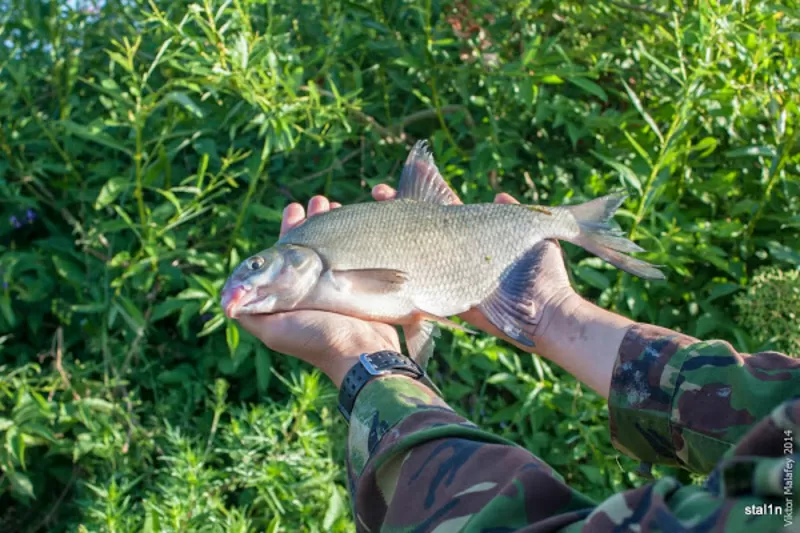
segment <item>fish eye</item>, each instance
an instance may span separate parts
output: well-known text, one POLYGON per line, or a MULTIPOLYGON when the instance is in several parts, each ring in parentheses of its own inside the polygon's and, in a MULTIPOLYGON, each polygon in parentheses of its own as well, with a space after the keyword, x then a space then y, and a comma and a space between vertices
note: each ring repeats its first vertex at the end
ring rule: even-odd
POLYGON ((254 257, 249 261, 248 265, 249 269, 254 271, 259 269, 263 266, 264 262, 264 259, 260 257, 254 257))

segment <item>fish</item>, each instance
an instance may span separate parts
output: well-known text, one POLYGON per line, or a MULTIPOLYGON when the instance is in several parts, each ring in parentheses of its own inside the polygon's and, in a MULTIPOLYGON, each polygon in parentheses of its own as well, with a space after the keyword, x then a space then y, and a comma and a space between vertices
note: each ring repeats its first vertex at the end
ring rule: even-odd
POLYGON ((581 247, 618 268, 644 279, 660 280, 665 277, 659 267, 626 254, 645 251, 608 223, 628 195, 618 192, 580 204, 553 207, 519 204, 462 204, 441 175, 425 140, 412 146, 402 171, 395 199, 346 205, 309 218, 286 233, 271 247, 242 261, 228 278, 221 293, 221 304, 229 319, 248 314, 269 314, 297 310, 323 310, 402 327, 409 356, 424 368, 434 350, 434 337, 439 335, 438 325, 469 330, 449 318, 477 307, 498 330, 524 346, 535 346, 532 338, 537 319, 532 306, 532 292, 541 254, 536 245, 546 239, 563 240, 581 247))

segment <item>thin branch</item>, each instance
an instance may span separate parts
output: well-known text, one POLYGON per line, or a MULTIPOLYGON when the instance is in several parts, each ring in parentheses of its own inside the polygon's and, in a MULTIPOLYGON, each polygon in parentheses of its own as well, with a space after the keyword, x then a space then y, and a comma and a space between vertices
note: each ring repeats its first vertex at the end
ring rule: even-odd
POLYGON ((62 379, 62 380, 69 390, 72 390, 73 398, 75 400, 79 400, 82 398, 73 389, 67 373, 63 367, 63 327, 58 327, 55 340, 56 344, 55 353, 55 366, 62 379))
POLYGON ((624 9, 641 12, 660 17, 664 19, 670 19, 670 14, 642 5, 631 4, 623 2, 616 0, 606 0, 611 4, 619 8, 624 9))
MULTIPOLYGON (((393 128, 403 129, 412 123, 429 118, 439 118, 436 109, 426 109, 411 114, 400 120, 393 128)), ((466 110, 464 106, 452 104, 453 105, 446 105, 441 107, 440 110, 442 114, 448 114, 466 110)), ((471 123, 471 117, 468 116, 470 121, 471 123)))
POLYGON ((45 516, 36 526, 29 530, 30 533, 34 533, 47 524, 56 512, 64 498, 73 485, 77 476, 78 471, 78 467, 76 464, 73 468, 71 478, 51 508, 45 516))
MULTIPOLYGON (((392 131, 381 124, 373 117, 367 114, 362 111, 348 106, 347 109, 350 114, 359 121, 371 126, 389 143, 400 143, 405 141, 405 137, 401 134, 398 138, 392 131)), ((332 98, 337 98, 335 94, 329 91, 317 87, 316 90, 319 94, 332 98)), ((303 86, 299 89, 309 92, 312 90, 307 86, 303 86)))
MULTIPOLYGON (((413 143, 414 139, 407 135, 403 130, 409 125, 415 122, 426 119, 435 117, 439 118, 439 113, 446 114, 462 111, 466 111, 466 107, 459 105, 446 105, 438 109, 426 109, 411 114, 401 119, 394 124, 388 127, 383 125, 376 119, 360 110, 348 107, 348 112, 352 114, 356 119, 363 123, 373 127, 374 130, 389 143, 413 143)), ((317 88, 318 94, 332 98, 336 98, 336 95, 329 91, 317 88)), ((304 86, 300 88, 310 92, 309 86, 304 86)), ((472 124, 472 118, 467 114, 469 123, 472 124)), ((322 172, 323 175, 327 170, 322 172)))
POLYGON ((148 307, 144 315, 144 326, 137 329, 135 337, 127 353, 120 371, 120 375, 125 375, 128 371, 132 357, 137 350, 138 346, 144 337, 153 311, 154 302, 161 286, 157 280, 153 288, 146 297, 148 303, 148 307))
POLYGON ((359 148, 334 161, 331 165, 326 168, 303 177, 297 180, 293 180, 293 184, 300 184, 314 179, 324 175, 331 171, 342 167, 343 164, 357 156, 361 152, 361 148, 359 148))

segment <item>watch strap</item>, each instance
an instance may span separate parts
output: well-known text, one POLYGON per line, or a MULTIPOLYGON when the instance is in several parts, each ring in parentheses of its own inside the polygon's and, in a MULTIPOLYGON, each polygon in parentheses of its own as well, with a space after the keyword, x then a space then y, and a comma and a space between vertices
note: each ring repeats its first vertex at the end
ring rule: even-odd
POLYGON ((390 374, 396 374, 405 375, 418 380, 424 380, 427 384, 432 385, 421 367, 411 359, 399 353, 391 351, 381 351, 370 354, 361 354, 358 363, 351 368, 346 375, 340 388, 338 409, 348 422, 358 394, 365 385, 375 377, 390 374))

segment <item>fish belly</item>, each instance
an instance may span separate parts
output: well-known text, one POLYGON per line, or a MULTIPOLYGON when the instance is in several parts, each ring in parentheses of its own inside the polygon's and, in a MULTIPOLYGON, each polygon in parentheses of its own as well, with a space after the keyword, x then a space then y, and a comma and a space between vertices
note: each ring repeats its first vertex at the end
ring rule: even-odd
POLYGON ((309 295, 296 307, 306 309, 314 309, 335 312, 367 320, 399 325, 406 325, 418 320, 418 309, 408 290, 404 287, 401 291, 390 293, 378 293, 362 291, 355 287, 343 287, 334 285, 326 277, 322 277, 309 295))

